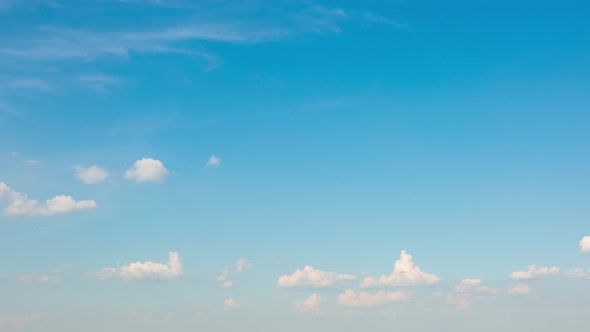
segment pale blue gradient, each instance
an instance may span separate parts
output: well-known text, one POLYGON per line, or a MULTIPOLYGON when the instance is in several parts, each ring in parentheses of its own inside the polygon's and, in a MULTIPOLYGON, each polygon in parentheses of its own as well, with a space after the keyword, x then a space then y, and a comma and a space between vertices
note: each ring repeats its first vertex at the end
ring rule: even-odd
POLYGON ((52 275, 55 268, 62 267, 60 285, 25 284, 0 279, 0 313, 16 316, 39 315, 42 319, 24 324, 20 331, 434 331, 584 331, 590 306, 590 281, 553 276, 530 281, 512 281, 507 276, 530 265, 560 267, 562 271, 590 267, 590 256, 580 252, 579 240, 590 233, 590 109, 590 3, 583 1, 207 1, 0 1, 0 181, 40 202, 59 194, 97 201, 97 209, 53 216, 17 219, 0 216, 0 276, 52 275), (309 264, 324 271, 377 276, 390 273, 401 250, 407 250, 421 269, 444 279, 439 285, 392 288, 415 292, 420 301, 348 312, 337 304, 337 295, 347 286, 359 291, 357 282, 325 290, 277 288, 277 279, 309 264), (86 277, 89 272, 139 261, 166 262, 168 251, 178 251, 184 262, 185 276, 164 282, 99 281, 86 277), (524 282, 534 290, 530 295, 475 301, 469 312, 458 312, 444 300, 455 284, 466 278, 483 279, 486 286, 503 288, 524 282), (137 184, 124 178, 124 172, 143 156, 161 160, 171 173, 164 184, 137 184), (74 165, 104 167, 113 175, 101 184, 87 185, 74 178, 74 165), (294 301, 303 301, 314 292, 326 298, 327 317, 294 312, 294 301), (221 270, 245 256, 255 267, 229 277, 236 287, 225 290, 215 281, 221 270), (234 298, 243 305, 240 310, 224 311, 223 299, 234 298), (205 167, 211 154, 221 158, 221 167, 205 167))

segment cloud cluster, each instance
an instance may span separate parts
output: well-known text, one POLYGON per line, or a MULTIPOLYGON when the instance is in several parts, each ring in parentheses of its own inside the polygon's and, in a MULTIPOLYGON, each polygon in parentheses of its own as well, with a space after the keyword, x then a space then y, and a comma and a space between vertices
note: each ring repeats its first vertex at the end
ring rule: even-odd
POLYGON ((297 269, 293 274, 281 276, 278 280, 278 287, 328 287, 333 286, 345 281, 357 280, 357 277, 353 275, 343 274, 318 270, 309 265, 301 269, 297 269))
POLYGON ((542 276, 552 275, 559 274, 561 268, 557 267, 539 267, 532 265, 528 267, 527 271, 516 271, 512 273, 509 277, 514 280, 526 280, 535 279, 542 276))
POLYGON ((383 287, 400 286, 409 286, 422 284, 429 285, 435 284, 442 280, 438 276, 424 272, 417 266, 414 263, 410 254, 403 250, 400 255, 400 258, 395 263, 392 273, 388 275, 382 275, 379 279, 372 277, 365 277, 361 285, 361 288, 383 287))
POLYGON ((160 183, 165 181, 168 176, 170 172, 166 169, 161 161, 149 158, 142 158, 134 163, 133 167, 125 172, 125 178, 136 181, 138 183, 149 182, 153 182, 160 183))
POLYGON ((4 182, 0 182, 0 202, 7 202, 8 204, 4 211, 4 215, 11 217, 51 216, 52 215, 72 212, 76 211, 93 209, 97 206, 96 202, 92 200, 85 200, 77 201, 70 196, 64 195, 58 195, 50 199, 46 200, 44 204, 40 204, 36 200, 27 198, 27 195, 14 191, 4 182))
POLYGON ((92 166, 85 168, 77 164, 74 168, 76 178, 87 184, 95 184, 99 183, 103 181, 109 177, 109 172, 103 168, 96 166, 92 166))
POLYGON ((379 291, 373 294, 365 292, 361 292, 357 294, 351 289, 349 289, 338 295, 338 301, 339 305, 349 307, 363 307, 365 308, 374 307, 390 303, 408 300, 411 298, 408 295, 401 291, 389 292, 379 291))
POLYGON ((177 252, 170 252, 168 255, 168 260, 167 264, 158 263, 149 261, 145 262, 135 262, 119 268, 104 268, 101 270, 90 274, 91 277, 101 280, 106 280, 115 278, 119 278, 125 280, 146 280, 163 281, 177 278, 183 275, 184 273, 183 265, 179 255, 177 252))

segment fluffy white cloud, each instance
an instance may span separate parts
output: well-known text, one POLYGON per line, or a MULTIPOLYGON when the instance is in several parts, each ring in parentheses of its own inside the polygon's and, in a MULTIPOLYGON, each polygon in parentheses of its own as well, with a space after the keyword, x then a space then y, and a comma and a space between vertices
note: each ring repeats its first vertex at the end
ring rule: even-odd
POLYGON ((224 309, 227 310, 236 309, 240 308, 240 306, 236 301, 236 300, 232 298, 229 298, 224 300, 224 309))
POLYGON ((301 302, 297 301, 295 303, 295 310, 299 312, 305 312, 318 313, 321 307, 322 303, 326 302, 325 301, 322 297, 317 294, 312 294, 310 297, 305 300, 301 302))
POLYGON ((453 292, 448 294, 446 299, 447 303, 455 306, 457 311, 468 311, 471 307, 472 303, 474 299, 484 299, 491 296, 499 294, 502 292, 500 289, 483 286, 483 281, 479 279, 464 279, 459 284, 454 287, 453 292))
POLYGON ((53 198, 46 200, 44 204, 39 204, 36 200, 27 198, 27 195, 14 191, 4 182, 0 182, 0 202, 7 202, 8 206, 4 209, 4 215, 12 217, 41 216, 48 216, 62 213, 66 213, 75 211, 92 209, 97 206, 96 202, 92 200, 85 200, 77 201, 70 196, 62 195, 58 195, 53 198))
POLYGON ((338 295, 338 301, 339 305, 343 306, 352 307, 373 307, 383 305, 389 303, 402 301, 410 299, 403 291, 390 292, 378 291, 377 293, 373 294, 365 292, 361 292, 357 295, 352 289, 348 289, 344 292, 338 295))
POLYGON ((92 166, 85 168, 77 164, 74 168, 76 178, 87 184, 96 184, 101 182, 108 178, 110 173, 106 170, 97 166, 92 166))
POLYGON ((590 279, 590 269, 587 271, 584 270, 580 268, 578 268, 566 272, 565 274, 568 278, 579 279, 590 279))
POLYGON ((168 260, 167 264, 163 264, 149 261, 145 262, 135 262, 119 268, 105 268, 97 272, 89 274, 92 277, 102 280, 106 280, 116 278, 120 278, 126 280, 168 280, 180 277, 184 274, 183 265, 178 253, 176 252, 170 252, 168 256, 168 260))
POLYGON ((209 167, 217 167, 221 165, 221 159, 217 157, 215 155, 211 155, 208 160, 206 165, 209 167))
POLYGON ((580 245, 580 249, 581 251, 586 253, 590 253, 590 236, 584 236, 580 242, 579 245, 580 245))
POLYGON ((132 180, 134 180, 138 183, 147 182, 164 182, 169 174, 169 171, 166 169, 161 161, 149 158, 142 158, 134 163, 133 167, 126 171, 125 178, 132 180))
POLYGON ((423 284, 430 285, 438 283, 441 280, 438 276, 424 272, 417 266, 415 266, 411 255, 404 250, 400 253, 400 258, 395 262, 394 269, 390 275, 382 275, 379 279, 372 277, 365 277, 360 288, 400 286, 407 286, 423 284))
POLYGON ((42 318, 38 315, 21 316, 5 314, 0 314, 0 330, 6 327, 11 327, 15 329, 20 329, 30 322, 39 320, 42 318))
POLYGON ((278 280, 278 287, 329 287, 345 281, 357 280, 357 277, 353 275, 343 274, 318 270, 309 265, 301 269, 296 270, 293 274, 281 276, 278 280))
POLYGON ((236 267, 235 269, 236 273, 240 273, 249 268, 253 267, 255 265, 246 261, 246 258, 242 258, 236 261, 236 267))
POLYGON ((508 294, 513 295, 525 295, 531 293, 531 288, 527 285, 523 284, 519 284, 511 287, 508 290, 508 294))
POLYGON ((542 276, 558 274, 560 271, 559 267, 539 267, 532 265, 528 267, 527 271, 516 271, 512 273, 509 277, 514 280, 526 280, 535 279, 542 276))

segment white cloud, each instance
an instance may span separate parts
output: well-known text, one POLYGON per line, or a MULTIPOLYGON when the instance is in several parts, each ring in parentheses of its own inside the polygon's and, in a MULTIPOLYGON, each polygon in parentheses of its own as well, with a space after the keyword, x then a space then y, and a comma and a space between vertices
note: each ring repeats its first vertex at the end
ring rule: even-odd
POLYGON ((221 159, 217 157, 215 155, 211 155, 208 160, 206 165, 209 167, 217 167, 221 165, 221 159))
POLYGON ((227 310, 236 309, 240 308, 240 306, 236 301, 236 300, 232 298, 229 298, 224 300, 224 309, 227 310))
POLYGON ((103 168, 96 166, 92 166, 85 168, 77 164, 74 168, 76 178, 87 184, 95 184, 99 183, 103 181, 109 177, 109 172, 103 168))
POLYGON ((169 175, 169 171, 166 169, 161 161, 149 158, 143 158, 136 161, 133 167, 126 171, 125 178, 132 180, 134 180, 138 183, 147 182, 164 182, 168 175, 169 175))
POLYGON ((119 278, 125 280, 152 280, 163 281, 178 278, 184 274, 183 265, 178 253, 176 252, 170 252, 168 255, 168 260, 167 264, 158 263, 149 261, 145 262, 135 262, 119 268, 104 268, 97 272, 91 273, 90 276, 100 280, 106 280, 115 278, 119 278))
POLYGON ((94 209, 97 205, 94 200, 85 200, 77 201, 70 196, 62 195, 58 195, 53 198, 49 199, 43 204, 39 204, 36 200, 27 198, 27 195, 14 191, 4 182, 0 182, 0 202, 7 202, 8 204, 4 211, 4 215, 12 217, 41 216, 48 216, 63 213, 67 213, 82 210, 94 209))
POLYGON ((401 291, 391 292, 378 291, 378 292, 374 294, 363 292, 356 294, 352 289, 348 289, 344 292, 338 295, 338 302, 341 306, 356 307, 373 307, 395 302, 403 301, 409 299, 409 296, 402 292, 401 291))
POLYGON ((560 271, 560 267, 537 267, 534 265, 529 266, 527 271, 516 271, 512 273, 509 277, 514 280, 526 280, 535 279, 542 276, 558 274, 560 271))
POLYGON ((585 253, 590 253, 590 236, 584 236, 580 242, 579 244, 580 246, 580 250, 585 253))
POLYGON ((302 302, 298 301, 295 302, 295 310, 299 312, 319 313, 321 306, 325 301, 322 297, 317 294, 312 294, 310 297, 303 301, 302 302))
POLYGON ((345 274, 340 274, 333 272, 328 272, 315 269, 311 266, 308 265, 301 269, 296 270, 293 274, 281 276, 278 280, 278 287, 329 287, 345 281, 357 280, 357 276, 345 274))
POLYGON ((519 284, 511 287, 508 290, 508 294, 513 295, 525 295, 531 293, 531 288, 527 285, 523 284, 519 284))
POLYGON ((400 255, 400 259, 395 262, 394 269, 390 275, 383 275, 378 279, 371 277, 365 277, 361 285, 361 288, 398 286, 407 286, 423 284, 428 285, 436 284, 441 280, 438 276, 424 272, 417 266, 415 266, 411 256, 404 249, 400 255))
POLYGON ((568 278, 577 279, 590 279, 590 269, 587 271, 584 270, 580 268, 578 268, 566 272, 565 274, 568 278))
POLYGON ((228 280, 229 275, 229 271, 226 267, 226 269, 222 270, 220 275, 216 280, 221 284, 219 285, 223 288, 229 288, 233 287, 233 283, 232 282, 228 280))
POLYGON ((49 276, 45 276, 25 275, 20 276, 0 275, 0 280, 4 281, 8 281, 15 282, 22 284, 53 284, 55 285, 61 283, 63 277, 58 275, 49 276))
POLYGON ((95 74, 91 75, 87 75, 79 76, 78 81, 88 84, 92 88, 99 91, 106 91, 107 87, 116 85, 120 83, 119 79, 115 77, 103 74, 95 74))
POLYGON ((454 292, 460 293, 475 292, 483 293, 498 294, 502 291, 495 288, 491 288, 487 286, 482 286, 483 282, 481 279, 463 279, 459 284, 454 287, 454 292))
POLYGON ((242 258, 236 261, 236 267, 235 269, 236 273, 240 273, 247 269, 251 268, 255 265, 246 261, 246 258, 242 258))
POLYGON ((0 331, 6 327, 10 328, 11 327, 15 329, 21 329, 26 325, 31 322, 40 320, 42 316, 36 315, 21 316, 5 314, 0 314, 0 331))
POLYGON ((447 303, 455 306, 457 311, 467 311, 471 308, 472 302, 476 299, 484 299, 501 293, 502 291, 496 288, 491 288, 487 286, 483 286, 483 281, 479 279, 464 279, 459 284, 454 287, 453 292, 448 294, 446 299, 447 303))

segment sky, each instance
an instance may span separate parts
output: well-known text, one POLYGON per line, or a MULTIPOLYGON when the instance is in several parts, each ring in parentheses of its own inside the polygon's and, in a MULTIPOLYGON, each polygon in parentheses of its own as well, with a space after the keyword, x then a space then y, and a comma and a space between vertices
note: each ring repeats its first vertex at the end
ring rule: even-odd
POLYGON ((0 331, 44 332, 223 331, 376 331, 578 331, 587 330, 590 313, 590 32, 588 1, 264 0, 240 1, 214 0, 0 0, 0 331))

